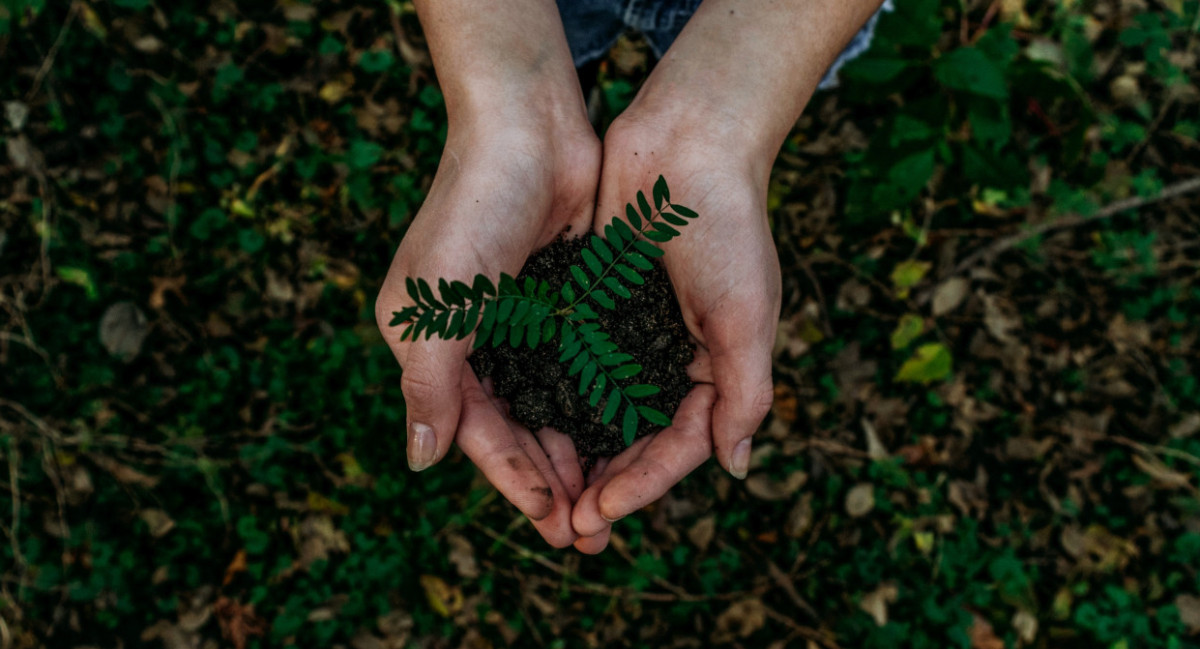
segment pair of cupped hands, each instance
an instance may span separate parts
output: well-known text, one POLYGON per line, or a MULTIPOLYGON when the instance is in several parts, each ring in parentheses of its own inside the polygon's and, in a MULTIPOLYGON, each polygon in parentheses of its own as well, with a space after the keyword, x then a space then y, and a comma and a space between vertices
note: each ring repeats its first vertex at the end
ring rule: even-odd
POLYGON ((772 402, 771 355, 780 305, 780 268, 765 212, 770 164, 739 141, 737 128, 688 127, 685 120, 638 109, 637 101, 613 123, 601 143, 580 109, 546 119, 451 118, 444 154, 427 198, 399 247, 377 301, 377 323, 403 369, 401 387, 407 406, 408 461, 412 470, 424 470, 446 457, 454 442, 500 492, 528 518, 549 544, 595 554, 607 547, 613 523, 656 500, 712 455, 737 479, 747 476, 752 437, 772 402), (509 418, 506 409, 466 361, 473 339, 400 341, 402 327, 388 327, 394 312, 412 304, 404 288, 406 277, 471 281, 478 272, 495 279, 503 272, 516 276, 531 253, 565 233, 572 237, 600 231, 642 190, 648 193, 660 173, 669 182, 673 201, 690 207, 700 215, 681 236, 665 244, 663 260, 697 351, 689 372, 696 385, 675 413, 671 426, 640 439, 615 457, 599 460, 586 476, 570 437, 550 429, 531 431, 509 418))

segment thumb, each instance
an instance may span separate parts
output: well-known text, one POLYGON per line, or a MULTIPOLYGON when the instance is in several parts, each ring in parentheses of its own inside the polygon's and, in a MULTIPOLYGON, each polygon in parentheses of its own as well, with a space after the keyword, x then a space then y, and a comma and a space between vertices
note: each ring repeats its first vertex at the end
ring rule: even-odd
POLYGON ((774 340, 774 320, 763 318, 749 326, 727 316, 717 324, 711 320, 718 332, 711 338, 709 346, 713 377, 717 395, 712 416, 712 433, 717 458, 735 478, 744 479, 748 471, 752 436, 771 407, 773 399, 773 387, 771 369, 771 346, 774 340), (735 332, 729 326, 736 323, 741 329, 735 332))
POLYGON ((406 405, 407 437, 407 453, 410 469, 420 471, 431 466, 446 455, 454 438, 460 415, 462 397, 460 387, 466 359, 466 343, 461 341, 421 340, 410 344, 403 368, 401 387, 406 405))

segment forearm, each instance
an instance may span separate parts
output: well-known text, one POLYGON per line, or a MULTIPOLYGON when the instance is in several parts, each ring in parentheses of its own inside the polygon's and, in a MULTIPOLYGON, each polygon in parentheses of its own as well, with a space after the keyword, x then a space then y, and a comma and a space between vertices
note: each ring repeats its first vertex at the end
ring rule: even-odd
POLYGON ((472 0, 417 0, 416 6, 429 46, 451 123, 480 116, 514 125, 544 127, 549 123, 568 123, 586 119, 586 111, 557 8, 553 0, 507 0, 482 3, 472 0))
POLYGON ((667 116, 680 134, 699 133, 726 140, 768 167, 825 72, 851 38, 879 6, 882 0, 706 0, 652 73, 631 109, 660 118, 667 116))

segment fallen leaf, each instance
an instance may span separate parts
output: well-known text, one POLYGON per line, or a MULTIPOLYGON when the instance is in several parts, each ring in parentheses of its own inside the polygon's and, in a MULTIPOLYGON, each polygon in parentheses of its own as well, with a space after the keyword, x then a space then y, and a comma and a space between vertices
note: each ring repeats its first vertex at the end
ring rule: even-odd
POLYGON ((888 604, 893 603, 898 599, 899 590, 895 584, 888 582, 882 584, 873 591, 864 596, 860 602, 860 609, 868 613, 874 620, 877 626, 885 626, 888 622, 888 604))
POLYGON ((699 519, 688 529, 687 534, 689 539, 701 552, 705 551, 711 542, 715 535, 716 523, 714 515, 709 515, 699 519))
POLYGON ((802 537, 811 529, 814 519, 812 504, 813 497, 812 493, 804 493, 797 501, 789 513, 784 530, 789 537, 796 538, 802 537))
POLYGON ((1151 477, 1156 486, 1167 489, 1178 489, 1190 486, 1190 474, 1176 471, 1167 466, 1163 461, 1153 456, 1134 454, 1132 458, 1133 463, 1141 470, 1151 477))
POLYGON ((218 599, 213 608, 220 626, 223 638, 233 643, 235 649, 244 649, 247 639, 252 636, 263 636, 268 628, 267 622, 255 614, 253 604, 245 605, 223 596, 218 599))
POLYGON ((891 345, 894 350, 904 349, 924 333, 925 327, 924 319, 920 315, 909 313, 901 317, 895 329, 891 335, 891 345))
POLYGON ((479 577, 480 573, 473 548, 468 540, 460 534, 452 533, 446 538, 449 546, 448 559, 455 567, 458 574, 462 577, 468 579, 474 579, 479 577))
POLYGON ((1187 594, 1180 594, 1175 598, 1174 602, 1179 612, 1180 619, 1184 625, 1188 627, 1190 633, 1195 634, 1200 633, 1200 597, 1187 594))
POLYGON ((448 618, 458 613, 462 608, 464 601, 463 594, 459 588, 450 586, 438 576, 425 574, 420 577, 420 582, 425 592, 428 602, 435 612, 444 617, 448 618))
POLYGON ((1020 610, 1013 616, 1012 625, 1016 631, 1021 642, 1025 644, 1031 644, 1036 640, 1038 631, 1038 618, 1033 614, 1024 610, 1020 610))
POLYGON ((971 642, 972 649, 1005 649, 1005 645, 1003 640, 997 637, 991 624, 987 621, 977 614, 973 614, 973 621, 971 626, 968 630, 968 635, 971 642))
POLYGON ((775 385, 774 390, 774 396, 771 411, 776 418, 790 425, 797 417, 798 401, 795 389, 785 383, 780 382, 775 385))
POLYGON ((851 488, 847 494, 845 501, 845 510, 850 516, 855 518, 864 516, 872 511, 875 505, 874 489, 874 485, 870 483, 860 483, 851 488))
POLYGON ((1019 342, 1011 333, 1021 328, 1021 322, 1013 307, 1006 301, 993 295, 984 294, 983 299, 985 310, 984 323, 989 333, 999 341, 1009 344, 1019 342))
POLYGON ((778 501, 790 498, 807 482, 808 475, 801 471, 795 471, 787 476, 784 480, 779 481, 773 480, 766 474, 758 473, 753 474, 746 479, 745 484, 747 491, 759 499, 769 501, 778 501))
POLYGON ((100 339, 106 350, 113 356, 127 362, 137 356, 150 329, 145 314, 134 303, 126 301, 113 304, 105 312, 100 321, 100 339))
POLYGON ((868 456, 873 460, 879 460, 886 459, 889 455, 888 451, 879 438, 878 434, 874 425, 870 420, 864 417, 861 421, 867 443, 867 448, 868 456))
POLYGON ((226 569, 222 584, 228 586, 237 574, 246 571, 247 567, 247 556, 244 549, 239 549, 235 556, 226 569))
POLYGON ((950 377, 953 370, 953 359, 950 351, 943 343, 932 343, 920 346, 913 355, 902 365, 895 378, 899 382, 915 382, 925 384, 950 377))
POLYGON ((140 518, 146 523, 153 537, 159 538, 165 535, 175 527, 175 522, 163 510, 151 508, 142 510, 139 513, 140 518))
POLYGON ((909 290, 920 282, 932 267, 932 263, 916 260, 906 260, 896 265, 891 275, 891 279, 896 289, 897 297, 904 299, 908 297, 909 290))
POLYGON ((762 601, 756 598, 751 598, 734 603, 717 617, 715 630, 712 635, 712 643, 720 644, 729 642, 736 638, 745 638, 751 635, 763 627, 766 621, 766 611, 762 601))
POLYGON ((969 282, 966 278, 955 277, 944 282, 938 286, 933 295, 932 304, 932 313, 936 318, 951 312, 959 306, 966 296, 969 286, 969 282))

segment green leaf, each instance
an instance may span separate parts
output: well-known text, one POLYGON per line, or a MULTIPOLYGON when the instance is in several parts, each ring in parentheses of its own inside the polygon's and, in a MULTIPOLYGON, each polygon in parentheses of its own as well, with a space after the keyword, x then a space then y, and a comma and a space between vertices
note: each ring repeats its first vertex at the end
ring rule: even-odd
POLYGON ((907 59, 895 59, 869 58, 865 56, 847 63, 840 73, 844 78, 864 81, 877 84, 891 81, 912 64, 907 59))
POLYGON ((891 336, 891 345, 894 350, 899 350, 908 346, 924 332, 925 324, 924 319, 918 314, 909 313, 902 316, 896 328, 891 336))
POLYGON ((896 265, 891 275, 892 282, 897 290, 897 295, 902 299, 907 298, 909 290, 922 280, 932 266, 931 263, 918 260, 906 260, 896 265))
POLYGON ((463 282, 456 280, 451 281, 451 289, 465 300, 475 300, 477 297, 469 286, 463 282))
POLYGON ((462 324, 462 332, 460 339, 465 337, 475 330, 481 308, 480 302, 474 302, 465 312, 462 324))
POLYGON ((664 254, 661 248, 642 240, 638 240, 633 244, 636 249, 644 255, 651 258, 656 258, 660 257, 664 254))
POLYGON ((500 278, 499 287, 499 294, 504 295, 520 295, 521 292, 514 278, 506 273, 502 273, 500 278))
POLYGON ((652 224, 654 229, 671 237, 679 236, 680 232, 666 223, 660 222, 656 222, 652 224))
POLYGON ((646 384, 636 384, 628 387, 624 391, 627 396, 633 398, 641 398, 655 395, 661 391, 658 386, 646 384))
MULTIPOLYGON (((589 407, 596 408, 604 392, 604 387, 601 385, 599 379, 596 385, 591 391, 588 401, 589 407)), ((599 378, 604 378, 601 374, 599 378)))
MULTIPOLYGON (((673 236, 652 228, 643 231, 643 235, 650 240, 659 243, 664 243, 670 240, 673 236)), ((652 226, 657 226, 661 224, 655 222, 652 226)), ((644 243, 640 241, 636 243, 644 243)))
POLYGON ((418 304, 423 303, 416 283, 414 279, 410 277, 406 277, 405 280, 406 289, 411 299, 418 304))
POLYGON ((527 346, 531 349, 536 349, 541 342, 541 326, 536 322, 532 322, 527 325, 525 329, 527 346))
POLYGON ((443 278, 438 278, 438 288, 439 294, 443 302, 452 306, 463 306, 465 303, 461 295, 452 289, 449 283, 443 278))
POLYGON ((624 286, 615 278, 611 276, 604 277, 603 283, 611 289, 615 293, 621 297, 627 299, 631 298, 632 295, 628 289, 624 286))
POLYGON ((687 225, 687 221, 675 214, 668 212, 662 212, 661 215, 665 221, 679 227, 684 227, 687 225))
POLYGON ((632 204, 626 204, 626 215, 629 222, 633 229, 640 231, 642 228, 641 219, 638 215, 637 211, 632 204))
POLYGON ((363 52, 358 62, 359 66, 365 71, 369 73, 381 73, 386 71, 392 67, 395 61, 394 57, 390 51, 386 49, 382 49, 363 52))
POLYGON ((531 304, 527 301, 521 300, 511 300, 508 302, 515 302, 516 304, 513 310, 510 318, 503 318, 508 321, 509 321, 511 325, 516 326, 523 324, 526 317, 529 313, 531 304))
POLYGON ((605 242, 598 235, 592 235, 590 239, 591 247, 600 258, 606 263, 611 263, 614 258, 613 252, 605 242))
POLYGON ((564 299, 568 302, 574 302, 576 298, 576 294, 573 285, 569 281, 565 281, 561 289, 561 293, 564 299))
POLYGON ((606 353, 602 354, 598 354, 599 358, 598 359, 601 364, 607 366, 612 366, 633 360, 633 356, 625 353, 606 353))
POLYGON ((647 258, 640 254, 632 251, 625 253, 625 259, 635 266, 643 270, 651 270, 654 266, 647 258))
POLYGON ((948 88, 1000 100, 1006 100, 1009 95, 1002 68, 976 47, 962 47, 940 57, 934 62, 934 77, 948 88))
POLYGON ((559 363, 564 363, 571 359, 576 358, 582 349, 583 345, 582 341, 576 340, 561 347, 562 352, 558 360, 559 363))
POLYGON ((651 221, 653 216, 653 212, 645 195, 642 191, 637 191, 637 201, 639 209, 647 222, 651 221))
POLYGON ((498 309, 498 304, 494 301, 485 302, 482 308, 482 318, 480 324, 480 329, 487 331, 493 327, 495 322, 498 309))
POLYGON ((452 312, 446 332, 446 337, 451 337, 460 339, 465 336, 462 325, 465 314, 464 310, 456 310, 452 312))
POLYGON ((636 235, 624 221, 618 218, 614 218, 613 223, 614 229, 618 231, 622 240, 622 247, 626 246, 626 242, 630 242, 636 239, 636 235))
POLYGON ((596 375, 599 367, 593 362, 588 362, 582 370, 578 392, 579 395, 584 395, 587 391, 596 375))
POLYGON ((508 323, 510 320, 516 305, 516 300, 509 298, 505 298, 498 301, 498 312, 496 318, 497 323, 508 323))
POLYGON ((652 192, 656 209, 661 211, 664 203, 670 203, 669 189, 663 176, 661 174, 655 181, 652 192))
POLYGON ((618 348, 616 344, 607 339, 603 339, 592 343, 589 347, 590 352, 597 357, 602 357, 616 352, 618 348))
POLYGON ((541 338, 543 343, 548 343, 554 336, 556 332, 556 326, 554 318, 548 318, 543 321, 542 326, 541 338))
POLYGON ((698 214, 694 211, 682 205, 672 204, 671 207, 673 211, 679 215, 690 219, 698 217, 698 214))
POLYGON ((576 320, 593 319, 598 318, 598 315, 590 306, 585 303, 581 303, 575 306, 575 313, 571 314, 578 317, 573 318, 576 320))
POLYGON ((427 330, 436 315, 435 311, 430 310, 424 312, 418 319, 415 325, 413 335, 413 340, 416 340, 419 335, 423 332, 426 332, 426 339, 430 338, 427 330))
POLYGON ((576 265, 572 265, 569 269, 571 274, 576 281, 585 290, 591 289, 591 284, 590 280, 580 267, 576 265))
POLYGON ((506 323, 498 320, 493 330, 492 329, 491 343, 493 347, 499 347, 508 333, 508 327, 506 323))
POLYGON ((613 310, 617 307, 614 301, 604 290, 595 289, 590 294, 593 299, 601 306, 609 310, 613 310))
POLYGON ((579 354, 574 359, 568 369, 568 376, 573 376, 583 370, 584 366, 588 363, 588 356, 585 354, 579 354))
POLYGON ((421 295, 427 304, 437 307, 439 309, 445 309, 445 305, 436 299, 428 282, 422 278, 418 278, 417 281, 418 287, 421 295))
POLYGON ((492 282, 485 276, 481 274, 475 276, 473 283, 473 289, 476 294, 481 294, 491 296, 496 295, 496 289, 492 282))
POLYGON ((925 384, 935 381, 949 378, 952 374, 952 355, 949 349, 942 343, 931 343, 919 347, 913 355, 902 365, 895 378, 896 382, 915 382, 925 384))
POLYGON ((635 376, 642 371, 642 366, 635 363, 628 364, 618 367, 611 371, 610 374, 614 379, 622 380, 635 376))
POLYGON ((663 413, 647 406, 636 406, 640 415, 652 423, 659 426, 670 426, 673 421, 663 413))
POLYGON ((589 248, 583 248, 581 251, 581 255, 589 270, 598 278, 603 272, 603 265, 594 253, 589 248))
POLYGON ((511 348, 516 349, 520 347, 522 341, 525 337, 525 329, 518 325, 514 325, 509 329, 508 336, 508 343, 511 348))
POLYGON ((618 274, 631 283, 639 286, 644 284, 644 279, 632 268, 623 264, 618 264, 614 266, 618 274))
POLYGON ((619 388, 614 387, 608 397, 608 400, 602 414, 602 424, 607 425, 612 421, 616 414, 621 402, 621 396, 619 388))
POLYGON ((635 407, 631 406, 626 408, 623 415, 622 428, 623 440, 626 446, 630 446, 633 442, 636 435, 638 420, 638 414, 635 407))
POLYGON ((605 239, 615 247, 619 249, 623 247, 627 239, 622 238, 618 230, 611 224, 604 226, 605 239))

